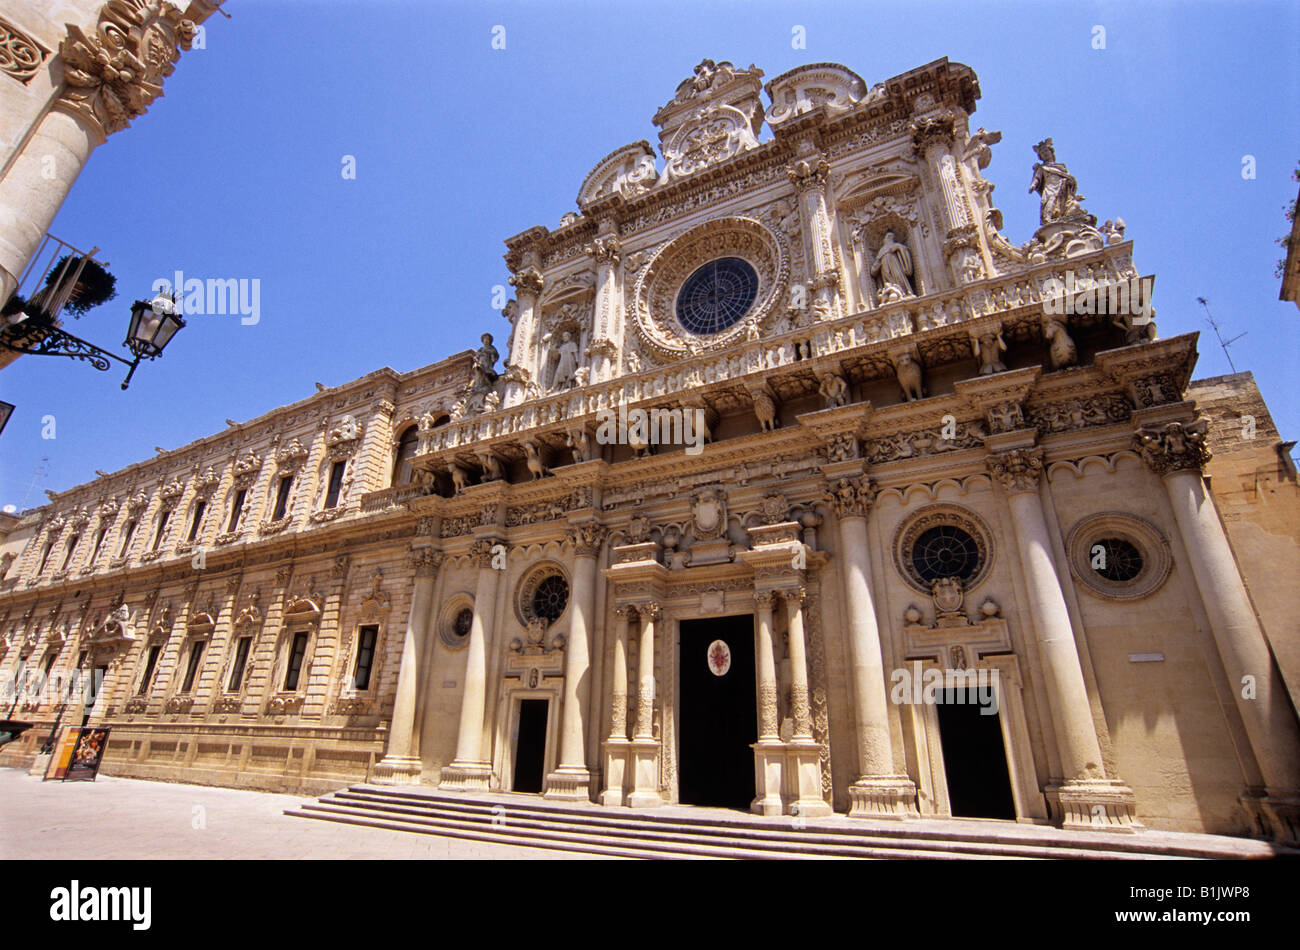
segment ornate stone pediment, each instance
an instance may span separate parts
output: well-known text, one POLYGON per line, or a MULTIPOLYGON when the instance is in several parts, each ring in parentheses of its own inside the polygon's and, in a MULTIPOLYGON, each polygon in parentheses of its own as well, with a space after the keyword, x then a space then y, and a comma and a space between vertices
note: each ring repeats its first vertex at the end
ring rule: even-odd
POLYGON ((629 200, 639 196, 656 185, 659 175, 655 161, 655 152, 648 142, 643 140, 616 150, 602 160, 585 178, 577 196, 577 205, 585 211, 591 204, 615 194, 629 200))
POLYGON ((291 474, 299 469, 308 456, 308 449, 304 447, 299 439, 295 437, 279 449, 276 455, 276 463, 279 470, 285 474, 291 474))
POLYGON ((765 88, 772 103, 766 114, 767 123, 774 128, 795 117, 822 107, 831 115, 837 115, 850 110, 867 96, 867 86, 862 78, 844 66, 828 63, 819 63, 793 69, 770 81, 765 88))
POLYGON ((233 466, 234 486, 238 489, 251 487, 256 480, 261 468, 262 458, 253 452, 248 451, 236 459, 233 466))

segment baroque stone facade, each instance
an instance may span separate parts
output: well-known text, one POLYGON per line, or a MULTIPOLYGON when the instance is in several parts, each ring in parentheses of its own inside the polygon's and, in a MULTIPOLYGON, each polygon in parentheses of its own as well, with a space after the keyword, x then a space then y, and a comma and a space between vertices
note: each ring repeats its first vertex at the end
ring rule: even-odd
MULTIPOLYGON (((1122 832, 1151 827, 1296 839, 1300 735, 1292 700, 1297 675, 1292 612, 1251 588, 1259 531, 1247 500, 1225 504, 1206 478, 1226 444, 1238 470, 1269 471, 1291 518, 1269 555, 1296 564, 1295 481, 1269 422, 1241 437, 1227 414, 1259 394, 1239 379, 1208 414, 1197 406, 1195 334, 1158 340, 1145 297, 1062 310, 1061 291, 1101 290, 1139 278, 1122 225, 1097 224, 1048 138, 1036 146, 1040 228, 1021 246, 1003 237, 985 171, 1000 133, 969 129, 980 87, 970 68, 943 59, 872 86, 842 65, 816 63, 762 83, 762 70, 704 60, 653 117, 660 139, 617 148, 595 166, 556 229, 536 226, 505 241, 514 290, 504 360, 487 334, 478 349, 407 374, 383 370, 61 494, 5 529, 0 673, 101 668, 107 681, 86 715, 114 726, 104 769, 121 774, 309 791, 362 779, 467 790, 505 788, 642 809, 668 802, 702 803, 699 780, 722 778, 760 814, 970 815, 1122 832), (699 686, 752 667, 754 681, 739 691, 740 774, 701 775, 699 686), (955 710, 971 682, 991 683, 993 768, 972 770, 957 753, 978 726, 955 710), (664 423, 650 433, 611 421, 638 413, 664 423), (746 633, 694 639, 738 616, 746 633), (1005 805, 979 804, 981 785, 1001 784, 1005 805)), ((0 757, 28 760, 53 721, 83 714, 46 694, 22 710, 41 725, 0 757)))

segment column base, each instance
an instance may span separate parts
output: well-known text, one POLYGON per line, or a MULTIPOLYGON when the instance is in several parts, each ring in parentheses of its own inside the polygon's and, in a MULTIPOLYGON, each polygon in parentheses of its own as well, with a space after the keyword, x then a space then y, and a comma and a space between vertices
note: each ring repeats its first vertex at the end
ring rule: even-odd
POLYGON ((754 749, 755 761, 755 782, 756 796, 750 807, 752 813, 767 816, 779 816, 785 813, 785 803, 782 795, 785 760, 785 743, 775 739, 761 739, 750 747, 754 749))
POLYGON ((881 819, 905 819, 919 817, 916 804, 916 787, 907 775, 863 776, 849 786, 850 808, 849 817, 881 819))
POLYGON ((833 810, 823 797, 821 769, 821 746, 813 740, 796 738, 785 744, 785 780, 787 784, 788 803, 787 814, 801 817, 823 817, 833 814, 833 810))
POLYGON ((603 744, 605 752, 605 787, 598 797, 599 804, 609 807, 618 807, 624 804, 626 793, 625 782, 628 769, 630 742, 625 739, 608 739, 603 744))
POLYGON ((1123 782, 1107 780, 1077 780, 1044 790, 1049 803, 1054 805, 1060 816, 1062 829, 1133 833, 1144 830, 1144 826, 1136 819, 1136 802, 1134 794, 1123 782))
POLYGON ((1279 795, 1253 790, 1241 796, 1241 801, 1256 825, 1256 831, 1260 836, 1279 843, 1294 846, 1300 845, 1300 796, 1287 794, 1279 795))
POLYGON ((33 763, 28 772, 29 776, 36 776, 43 777, 47 770, 50 761, 52 757, 52 753, 43 753, 38 751, 35 756, 33 763))
POLYGON ((546 777, 546 787, 542 798, 553 800, 590 801, 590 788, 591 774, 586 767, 561 767, 546 777))
POLYGON ((373 767, 370 781, 375 784, 386 785, 410 785, 419 784, 422 773, 422 761, 416 757, 391 755, 385 757, 373 767))
POLYGON ((627 799, 628 807, 643 808, 657 807, 664 804, 664 799, 659 789, 659 742, 653 739, 639 738, 630 741, 633 769, 633 788, 627 799))
POLYGON ((486 791, 490 789, 492 775, 490 763, 482 762, 453 762, 441 770, 439 789, 450 791, 486 791))

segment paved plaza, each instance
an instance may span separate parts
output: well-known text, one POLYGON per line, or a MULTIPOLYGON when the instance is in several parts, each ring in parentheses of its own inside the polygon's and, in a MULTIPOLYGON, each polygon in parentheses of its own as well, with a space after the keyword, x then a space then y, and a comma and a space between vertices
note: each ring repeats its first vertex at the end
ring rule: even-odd
POLYGON ((314 800, 300 796, 99 776, 95 782, 45 782, 18 769, 0 768, 0 859, 530 859, 592 859, 590 855, 309 821, 284 816, 284 811, 314 800))

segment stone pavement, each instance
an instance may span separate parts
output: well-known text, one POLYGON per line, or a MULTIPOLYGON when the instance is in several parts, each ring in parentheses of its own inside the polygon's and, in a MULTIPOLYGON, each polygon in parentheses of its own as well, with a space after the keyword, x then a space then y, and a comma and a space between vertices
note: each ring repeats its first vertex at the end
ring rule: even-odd
POLYGON ((0 768, 0 859, 490 859, 596 859, 592 855, 308 821, 284 816, 285 808, 295 808, 316 799, 291 795, 100 776, 93 782, 45 782, 18 769, 0 768))

